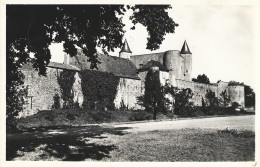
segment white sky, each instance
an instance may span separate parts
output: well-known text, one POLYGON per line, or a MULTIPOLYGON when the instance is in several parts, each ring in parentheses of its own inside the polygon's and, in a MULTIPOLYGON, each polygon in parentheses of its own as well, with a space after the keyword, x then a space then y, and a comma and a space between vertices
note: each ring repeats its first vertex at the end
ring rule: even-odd
MULTIPOLYGON (((168 34, 159 49, 152 52, 160 52, 170 50, 180 50, 185 39, 186 39, 193 56, 193 69, 192 76, 196 78, 198 74, 206 74, 209 78, 211 82, 217 82, 218 80, 227 81, 234 80, 248 84, 253 88, 255 88, 254 74, 255 69, 254 58, 254 10, 253 6, 247 5, 232 5, 228 4, 224 5, 223 3, 220 5, 209 4, 205 5, 172 5, 173 9, 169 11, 169 15, 173 18, 173 20, 180 25, 176 29, 174 34, 168 34)), ((126 38, 128 42, 133 55, 140 54, 151 53, 151 50, 146 50, 147 29, 141 25, 137 25, 136 30, 130 30, 131 24, 126 15, 123 20, 126 25, 126 33, 124 38, 126 38)), ((56 61, 60 62, 63 56, 62 49, 63 51, 62 45, 52 45, 52 61, 56 61)), ((120 49, 118 49, 110 55, 118 56, 120 49)))

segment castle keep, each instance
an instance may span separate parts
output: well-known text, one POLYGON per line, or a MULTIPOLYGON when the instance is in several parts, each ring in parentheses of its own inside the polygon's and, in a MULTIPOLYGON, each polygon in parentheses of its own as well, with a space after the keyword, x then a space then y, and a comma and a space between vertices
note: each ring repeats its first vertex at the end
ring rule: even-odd
MULTIPOLYGON (((192 99, 195 105, 202 106, 202 98, 205 98, 208 89, 215 93, 218 98, 222 92, 226 90, 232 102, 236 102, 244 107, 244 86, 229 86, 227 82, 221 82, 210 84, 206 84, 194 82, 191 80, 192 70, 192 54, 186 41, 185 41, 181 50, 171 50, 164 52, 139 55, 133 55, 126 40, 118 57, 98 54, 98 58, 101 63, 98 66, 98 71, 106 73, 111 73, 119 78, 114 103, 115 107, 118 108, 123 105, 131 109, 138 109, 142 107, 137 104, 137 97, 138 97, 144 94, 144 84, 146 75, 149 69, 159 70, 161 83, 163 86, 167 82, 170 84, 179 88, 190 88, 194 94, 192 99)), ((72 90, 73 95, 71 100, 78 104, 81 108, 85 98, 82 91, 82 86, 81 73, 85 70, 90 69, 90 64, 87 60, 87 58, 79 49, 77 56, 71 58, 68 54, 64 54, 64 63, 50 62, 47 69, 47 76, 39 76, 37 71, 36 71, 29 65, 23 66, 22 71, 25 75, 24 83, 28 88, 28 95, 22 116, 31 115, 40 110, 49 110, 53 108, 54 102, 54 96, 61 96, 61 90, 59 78, 62 72, 67 71, 72 72, 73 76, 72 90)), ((63 106, 64 100, 59 98, 59 104, 63 106)))

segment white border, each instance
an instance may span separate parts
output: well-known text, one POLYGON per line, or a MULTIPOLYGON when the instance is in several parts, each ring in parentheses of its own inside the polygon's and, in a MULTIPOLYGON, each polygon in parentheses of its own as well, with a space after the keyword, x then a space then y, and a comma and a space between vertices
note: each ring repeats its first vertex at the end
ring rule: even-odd
MULTIPOLYGON (((0 144, 0 166, 7 166, 11 167, 20 166, 18 167, 24 166, 28 167, 33 166, 60 166, 65 167, 74 165, 81 166, 138 166, 136 165, 145 166, 149 166, 153 167, 162 166, 200 166, 204 167, 213 166, 226 166, 233 167, 254 166, 258 166, 259 160, 259 142, 259 128, 256 128, 256 162, 159 162, 161 163, 155 162, 56 162, 46 162, 40 161, 36 162, 32 161, 5 161, 6 157, 6 146, 5 141, 6 141, 5 102, 5 89, 6 65, 5 60, 6 46, 6 39, 5 35, 6 29, 6 4, 162 4, 162 2, 157 0, 131 0, 130 3, 126 0, 114 0, 109 2, 106 0, 101 0, 97 1, 91 0, 86 1, 84 0, 79 0, 75 1, 69 0, 58 1, 50 0, 25 0, 21 1, 17 0, 0 0, 0 40, 0 72, 1 76, 0 89, 0 94, 1 98, 0 103, 0 144)), ((206 5, 211 4, 218 5, 222 4, 229 5, 243 5, 254 6, 255 14, 255 43, 255 56, 256 64, 260 65, 260 50, 259 51, 260 44, 260 40, 259 36, 260 32, 259 20, 260 12, 260 4, 258 0, 177 0, 164 0, 163 4, 172 4, 173 9, 175 5, 206 5)), ((259 85, 260 85, 260 81, 258 72, 260 71, 260 66, 255 67, 256 72, 255 73, 256 85, 259 85)), ((256 108, 256 116, 255 127, 259 127, 260 123, 258 122, 259 118, 258 109, 257 105, 256 108)), ((255 92, 257 93, 256 97, 259 95, 260 88, 256 86, 255 92)), ((260 101, 258 98, 256 98, 256 102, 258 105, 260 101)))

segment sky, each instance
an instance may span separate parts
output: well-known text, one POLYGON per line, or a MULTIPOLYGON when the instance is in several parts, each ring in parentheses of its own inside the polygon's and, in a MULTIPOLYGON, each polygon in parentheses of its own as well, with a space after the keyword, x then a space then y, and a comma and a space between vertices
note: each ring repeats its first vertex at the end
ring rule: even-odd
MULTIPOLYGON (((175 34, 167 34, 159 50, 151 51, 146 49, 146 46, 148 34, 145 27, 141 25, 137 25, 135 30, 129 30, 132 25, 129 19, 130 11, 124 16, 123 21, 126 25, 125 30, 126 32, 123 40, 127 39, 130 48, 134 55, 150 53, 163 52, 169 50, 180 50, 185 40, 186 40, 192 54, 193 63, 192 64, 192 77, 196 77, 200 74, 206 74, 212 83, 222 80, 227 82, 233 80, 244 83, 251 86, 253 89, 256 86, 254 77, 255 68, 254 59, 255 61, 254 50, 254 32, 255 25, 254 20, 254 10, 253 6, 246 4, 241 5, 235 4, 226 4, 222 3, 218 4, 210 3, 205 4, 191 4, 187 5, 181 4, 172 4, 172 9, 168 11, 170 16, 179 25, 175 30, 175 34)), ((55 44, 51 46, 52 57, 52 61, 61 61, 62 45, 55 44)), ((120 49, 116 49, 115 52, 108 53, 113 56, 118 56, 120 49)))

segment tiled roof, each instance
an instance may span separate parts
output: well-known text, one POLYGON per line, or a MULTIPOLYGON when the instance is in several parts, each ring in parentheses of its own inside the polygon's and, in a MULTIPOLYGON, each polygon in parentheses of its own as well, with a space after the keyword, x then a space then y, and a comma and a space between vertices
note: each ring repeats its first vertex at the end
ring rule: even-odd
MULTIPOLYGON (((74 66, 66 64, 54 62, 50 62, 47 66, 47 67, 54 68, 63 69, 76 71, 80 71, 80 69, 74 66)), ((24 64, 21 68, 23 70, 33 70, 33 65, 30 63, 26 63, 28 64, 24 64)))
POLYGON ((48 65, 48 67, 55 68, 64 69, 76 71, 80 71, 80 69, 74 66, 66 64, 54 62, 50 62, 48 65))
POLYGON ((147 71, 152 67, 159 67, 159 70, 162 71, 167 71, 168 73, 169 70, 159 62, 157 61, 151 60, 149 61, 144 65, 138 69, 139 72, 146 71, 147 71))
MULTIPOLYGON (((97 65, 98 69, 98 71, 109 72, 110 72, 116 75, 117 76, 125 78, 140 79, 137 73, 137 69, 133 62, 130 61, 130 60, 113 56, 98 54, 98 59, 100 62, 101 63, 97 65)), ((78 52, 77 56, 73 57, 70 62, 71 63, 75 66, 76 66, 82 70, 90 69, 90 62, 87 61, 88 58, 81 52, 83 51, 78 50, 78 52)))

